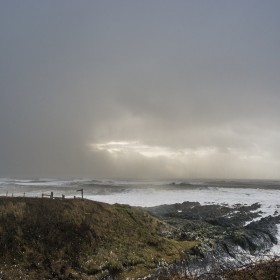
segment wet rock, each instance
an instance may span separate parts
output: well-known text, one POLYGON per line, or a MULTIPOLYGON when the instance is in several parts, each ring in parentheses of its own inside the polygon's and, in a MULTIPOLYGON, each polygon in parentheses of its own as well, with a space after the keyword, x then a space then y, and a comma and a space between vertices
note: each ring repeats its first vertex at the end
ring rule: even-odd
POLYGON ((190 259, 185 263, 175 266, 178 271, 189 269, 194 271, 207 272, 214 260, 218 262, 217 266, 229 268, 237 267, 242 263, 250 263, 252 260, 252 256, 268 252, 273 245, 277 243, 277 226, 280 222, 280 215, 261 218, 261 211, 258 211, 260 204, 245 205, 237 204, 232 207, 225 205, 201 205, 197 202, 185 202, 181 204, 165 205, 148 208, 148 211, 162 219, 171 226, 172 230, 169 231, 168 238, 173 238, 179 240, 196 240, 200 243, 189 252, 190 259))

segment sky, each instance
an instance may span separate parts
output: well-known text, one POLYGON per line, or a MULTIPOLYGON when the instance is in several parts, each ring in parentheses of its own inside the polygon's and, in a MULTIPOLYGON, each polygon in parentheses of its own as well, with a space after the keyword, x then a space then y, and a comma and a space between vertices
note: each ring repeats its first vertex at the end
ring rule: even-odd
POLYGON ((144 0, 140 1, 122 0, 77 1, 69 0, 51 1, 35 0, 1 0, 0 5, 0 177, 109 178, 161 179, 165 178, 280 179, 280 31, 280 1, 276 0, 210 0, 144 0))

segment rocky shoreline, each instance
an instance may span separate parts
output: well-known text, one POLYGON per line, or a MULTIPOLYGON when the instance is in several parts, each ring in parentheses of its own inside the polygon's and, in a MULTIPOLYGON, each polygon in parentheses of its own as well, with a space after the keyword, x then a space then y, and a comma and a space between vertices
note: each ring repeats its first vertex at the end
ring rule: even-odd
MULTIPOLYGON (((233 206, 225 205, 201 205, 197 202, 190 202, 146 208, 117 204, 112 205, 88 200, 74 199, 26 198, 0 197, 0 250, 0 279, 10 280, 17 279, 27 280, 48 279, 98 280, 147 279, 165 280, 170 279, 218 279, 217 275, 237 272, 236 268, 240 268, 258 261, 262 255, 268 254, 273 245, 277 243, 277 226, 280 222, 280 217, 277 212, 272 216, 264 217, 259 204, 245 205, 238 204, 233 206)), ((232 274, 222 279, 251 279, 249 278, 233 278, 232 274)), ((270 267, 265 263, 265 270, 270 267)), ((270 277, 257 279, 274 279, 270 277)), ((277 260, 277 268, 280 264, 277 260)))
MULTIPOLYGON (((154 207, 146 208, 151 214, 161 219, 171 226, 170 231, 162 232, 163 236, 180 240, 195 240, 199 242, 190 252, 187 260, 180 263, 176 263, 164 268, 158 269, 157 274, 160 279, 168 279, 167 275, 174 274, 203 276, 218 270, 224 271, 239 268, 266 257, 269 253, 271 248, 278 242, 277 237, 277 226, 280 222, 280 216, 277 212, 272 216, 262 217, 262 213, 260 210, 260 204, 245 205, 237 204, 233 206, 225 205, 201 205, 197 202, 185 202, 181 204, 163 205, 154 207)), ((154 274, 150 279, 154 279, 154 274)))

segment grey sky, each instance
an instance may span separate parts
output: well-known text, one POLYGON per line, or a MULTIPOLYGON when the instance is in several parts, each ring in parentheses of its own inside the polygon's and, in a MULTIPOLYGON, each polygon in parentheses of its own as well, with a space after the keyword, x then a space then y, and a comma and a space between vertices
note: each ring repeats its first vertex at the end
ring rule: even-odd
POLYGON ((275 0, 209 1, 196 0, 190 1, 128 1, 19 1, 1 0, 0 8, 0 176, 35 177, 107 177, 154 178, 181 177, 242 178, 280 178, 280 31, 280 2, 275 0))

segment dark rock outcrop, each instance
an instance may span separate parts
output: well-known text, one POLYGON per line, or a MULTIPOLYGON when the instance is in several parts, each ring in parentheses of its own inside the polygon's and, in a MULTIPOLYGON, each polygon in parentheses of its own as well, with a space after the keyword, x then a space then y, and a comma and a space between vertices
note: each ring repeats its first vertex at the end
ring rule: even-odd
POLYGON ((199 244, 191 250, 190 256, 193 256, 185 263, 175 264, 169 269, 173 270, 176 268, 179 272, 183 269, 200 274, 209 272, 212 268, 214 262, 217 267, 231 269, 252 262, 252 258, 268 253, 272 246, 277 243, 277 226, 280 222, 280 216, 270 216, 261 218, 260 205, 256 203, 249 206, 237 204, 232 207, 225 205, 201 205, 196 202, 185 202, 181 204, 165 205, 154 207, 148 209, 152 214, 158 216, 166 222, 173 226, 173 231, 165 236, 184 240, 197 240, 199 244))

